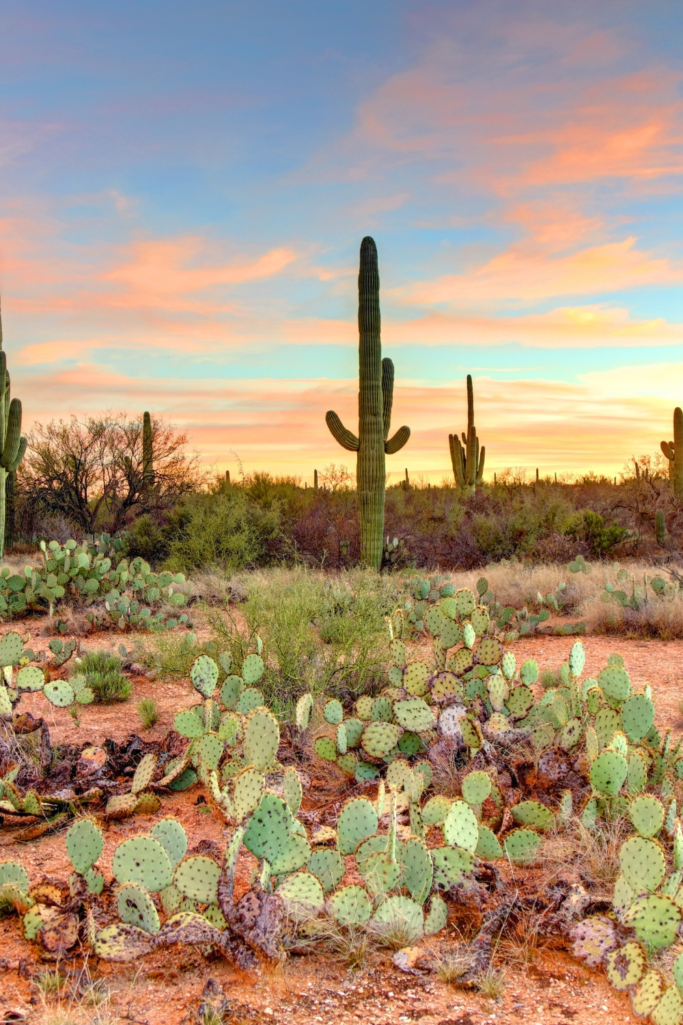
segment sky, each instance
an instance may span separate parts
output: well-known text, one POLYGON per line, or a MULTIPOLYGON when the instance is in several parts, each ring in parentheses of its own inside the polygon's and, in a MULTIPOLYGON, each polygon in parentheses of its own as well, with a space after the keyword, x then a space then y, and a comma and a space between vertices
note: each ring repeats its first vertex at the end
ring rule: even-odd
POLYGON ((4 339, 14 394, 23 400, 24 424, 108 411, 156 412, 185 432, 207 468, 311 476, 331 463, 353 465, 353 455, 340 449, 325 427, 325 410, 335 409, 354 432, 357 424, 357 267, 361 238, 374 236, 380 259, 383 352, 396 364, 393 429, 407 423, 413 432, 406 448, 386 461, 391 476, 438 481, 451 474, 447 434, 466 427, 465 375, 474 376, 476 427, 487 452, 487 476, 510 466, 546 473, 619 472, 632 456, 655 452, 671 436, 673 406, 683 402, 683 49, 683 10, 678 0, 433 0, 287 0, 117 0, 0 0, 0 283, 4 339))

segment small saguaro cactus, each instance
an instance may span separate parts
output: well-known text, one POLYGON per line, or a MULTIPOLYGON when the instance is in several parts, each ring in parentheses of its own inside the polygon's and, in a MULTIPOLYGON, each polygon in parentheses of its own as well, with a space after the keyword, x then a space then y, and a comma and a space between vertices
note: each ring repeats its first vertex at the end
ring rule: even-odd
POLYGON ((147 492, 152 489, 154 482, 153 451, 153 432, 150 412, 144 411, 143 416, 142 447, 143 449, 143 490, 147 492))
POLYGON ((20 400, 15 398, 10 401, 10 380, 6 364, 6 356, 2 349, 2 324, 0 316, 0 558, 4 554, 6 510, 6 492, 8 475, 13 474, 23 459, 27 444, 27 439, 21 436, 22 409, 20 400))
POLYGON ((386 465, 385 455, 397 453, 410 438, 410 429, 404 425, 389 439, 393 399, 394 363, 381 355, 381 326, 378 261, 376 245, 372 237, 364 237, 360 247, 359 296, 359 418, 358 437, 345 428, 337 414, 330 410, 326 415, 326 422, 333 436, 344 449, 357 452, 357 481, 362 563, 379 571, 383 548, 386 465))
POLYGON ((471 375, 467 375, 467 390, 468 412, 467 433, 462 432, 462 443, 456 434, 449 435, 449 444, 454 475, 457 486, 467 494, 473 494, 477 485, 482 484, 485 458, 485 447, 480 448, 474 421, 473 387, 471 375))
POLYGON ((661 450, 669 462, 669 478, 672 490, 677 497, 683 497, 683 411, 680 407, 676 407, 673 416, 673 424, 674 440, 669 442, 661 441, 661 450))

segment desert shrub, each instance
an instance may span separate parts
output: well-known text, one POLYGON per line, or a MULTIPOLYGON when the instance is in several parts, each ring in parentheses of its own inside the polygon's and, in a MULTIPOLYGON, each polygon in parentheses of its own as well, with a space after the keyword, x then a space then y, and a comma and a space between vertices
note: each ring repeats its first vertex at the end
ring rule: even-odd
POLYGON ((137 708, 141 723, 144 729, 149 730, 159 721, 160 715, 158 707, 153 698, 144 698, 138 703, 137 708))
POLYGON ((84 655, 76 666, 78 674, 86 677, 86 684, 94 693, 96 702, 107 703, 126 701, 130 696, 132 687, 129 681, 122 672, 122 662, 120 658, 102 651, 94 651, 84 655))
POLYGON ((176 506, 163 529, 165 537, 166 563, 169 568, 187 571, 218 564, 232 571, 269 562, 269 543, 278 537, 280 522, 279 511, 276 501, 266 508, 251 501, 244 490, 234 488, 203 495, 189 496, 176 506))

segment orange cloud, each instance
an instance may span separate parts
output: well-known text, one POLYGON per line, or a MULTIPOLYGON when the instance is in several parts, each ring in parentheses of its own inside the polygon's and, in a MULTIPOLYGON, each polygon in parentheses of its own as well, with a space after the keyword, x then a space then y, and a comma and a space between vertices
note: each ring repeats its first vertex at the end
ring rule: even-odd
POLYGON ((149 241, 133 243, 131 261, 102 275, 102 281, 111 281, 126 286, 126 292, 109 298, 109 302, 116 305, 152 307, 162 305, 165 309, 196 308, 197 304, 183 300, 182 296, 202 291, 220 285, 235 285, 272 276, 279 273, 296 259, 296 253, 286 248, 274 248, 251 263, 206 264, 191 266, 206 251, 205 241, 197 237, 149 241))
POLYGON ((683 280, 683 268, 664 258, 637 250, 635 236, 622 241, 587 247, 575 253, 550 259, 547 252, 526 250, 524 246, 514 246, 480 267, 463 274, 443 275, 431 282, 420 283, 394 292, 416 303, 446 303, 460 305, 500 300, 518 303, 535 302, 553 296, 611 291, 651 284, 680 284, 683 280))

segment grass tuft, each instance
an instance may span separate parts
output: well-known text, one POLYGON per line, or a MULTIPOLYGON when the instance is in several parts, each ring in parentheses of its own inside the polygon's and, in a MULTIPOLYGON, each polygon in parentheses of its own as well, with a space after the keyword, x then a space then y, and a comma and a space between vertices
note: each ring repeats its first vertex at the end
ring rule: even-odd
POLYGON ((122 662, 120 658, 103 651, 94 651, 84 655, 76 665, 77 673, 86 677, 86 685, 92 689, 95 695, 95 701, 101 703, 109 703, 126 701, 131 694, 132 685, 122 672, 122 662))
POLYGON ((159 720, 160 713, 157 705, 153 698, 144 698, 137 704, 137 709, 143 728, 147 730, 151 729, 159 720))

